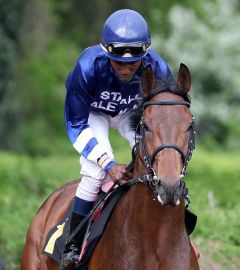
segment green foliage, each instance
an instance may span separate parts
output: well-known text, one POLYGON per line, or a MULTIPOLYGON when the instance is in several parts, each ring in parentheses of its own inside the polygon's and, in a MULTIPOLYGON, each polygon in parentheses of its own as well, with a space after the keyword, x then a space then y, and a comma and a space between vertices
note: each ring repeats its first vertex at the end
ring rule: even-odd
POLYGON ((200 124, 204 122, 206 126, 210 127, 214 126, 214 130, 219 130, 212 133, 212 128, 203 130, 206 136, 212 136, 219 143, 226 141, 235 140, 239 135, 233 134, 231 127, 226 123, 233 120, 237 126, 240 119, 237 112, 239 101, 239 88, 240 82, 238 74, 240 67, 239 61, 240 49, 237 45, 240 41, 240 35, 238 30, 239 20, 239 14, 237 8, 238 5, 236 0, 228 1, 217 0, 215 1, 199 1, 198 3, 190 1, 184 1, 183 4, 173 5, 169 11, 168 18, 171 28, 167 37, 159 32, 153 36, 153 46, 166 58, 173 70, 177 71, 179 63, 184 62, 189 68, 192 75, 192 89, 191 94, 193 98, 193 104, 192 109, 196 118, 200 124), (223 129, 223 134, 219 134, 223 129))
POLYGON ((46 51, 40 55, 25 59, 19 67, 21 71, 18 79, 20 88, 26 90, 18 94, 17 99, 24 105, 21 109, 20 113, 22 120, 22 124, 15 134, 15 142, 17 142, 15 149, 22 150, 32 155, 47 154, 52 152, 56 153, 59 149, 63 150, 62 146, 68 142, 65 130, 64 117, 64 102, 66 90, 64 83, 68 73, 72 69, 75 64, 75 58, 77 54, 75 47, 63 41, 56 40, 49 43, 46 51), (68 47, 68 51, 66 51, 65 47, 68 47))
POLYGON ((239 69, 239 32, 237 28, 239 21, 238 11, 240 5, 235 1, 211 0, 198 2, 189 0, 180 1, 140 1, 136 2, 122 1, 101 1, 93 0, 81 3, 75 0, 65 1, 11 1, 1 0, 0 22, 0 116, 2 120, 0 124, 0 148, 30 153, 32 155, 52 153, 63 145, 66 138, 63 117, 63 107, 65 90, 64 83, 67 75, 83 48, 99 41, 102 24, 113 11, 122 8, 134 8, 144 15, 149 23, 153 38, 153 46, 166 59, 175 74, 180 62, 187 64, 191 70, 193 83, 192 90, 193 110, 199 129, 199 139, 205 143, 213 138, 218 144, 227 148, 233 148, 240 144, 238 139, 240 132, 236 126, 239 121, 238 106, 240 98, 239 91, 240 80, 237 73, 239 69))
POLYGON ((14 130, 13 126, 9 126, 9 121, 16 125, 18 119, 14 118, 12 113, 16 111, 15 104, 11 104, 11 95, 14 91, 15 85, 15 71, 17 59, 17 53, 20 29, 19 28, 21 21, 23 1, 14 0, 12 1, 0 0, 0 7, 1 5, 0 14, 0 120, 0 148, 6 147, 10 148, 10 142, 12 138, 12 134, 14 130))
POLYGON ((84 47, 99 43, 100 39, 100 36, 103 24, 108 16, 115 11, 119 9, 128 8, 137 10, 143 14, 146 12, 146 8, 151 1, 149 0, 127 1, 129 0, 115 1, 101 1, 95 0, 83 1, 79 2, 78 0, 60 1, 55 0, 50 2, 52 12, 54 13, 57 19, 57 29, 60 35, 65 37, 66 35, 73 41, 78 45, 79 44, 84 47))
POLYGON ((0 257, 8 260, 9 261, 19 261, 21 255, 21 251, 28 225, 40 205, 55 188, 66 182, 78 177, 78 161, 77 157, 63 157, 63 159, 55 158, 47 158, 31 159, 30 157, 18 155, 13 155, 6 153, 1 153, 0 156, 0 176, 1 180, 0 185, 1 194, 0 199, 0 208, 1 214, 0 225, 1 229, 0 238, 0 257))
MULTIPOLYGON (((240 171, 239 167, 240 157, 239 153, 219 152, 210 153, 205 151, 197 150, 192 161, 187 179, 191 193, 192 203, 192 207, 198 215, 198 225, 195 233, 195 237, 202 237, 203 241, 202 249, 213 254, 216 260, 221 262, 225 265, 225 269, 235 269, 230 266, 238 255, 240 246, 240 237, 238 232, 240 227, 239 215, 240 211, 239 195, 240 191, 239 180, 240 171), (207 249, 214 243, 215 243, 214 247, 211 251, 207 249)), ((235 262, 237 263, 236 267, 239 268, 239 262, 235 262)))
POLYGON ((220 145, 225 148, 226 147, 222 145, 225 145, 230 131, 228 125, 221 119, 215 117, 217 116, 206 114, 202 115, 201 119, 198 121, 197 128, 197 132, 198 136, 202 139, 201 141, 203 145, 204 145, 206 141, 211 140, 213 144, 208 146, 212 149, 216 149, 218 143, 219 147, 220 145))
POLYGON ((20 31, 19 26, 21 22, 22 11, 23 9, 23 3, 25 3, 21 0, 10 0, 12 1, 4 0, 0 0, 0 7, 1 5, 0 14, 0 24, 3 30, 5 35, 9 38, 16 41, 19 37, 20 31))

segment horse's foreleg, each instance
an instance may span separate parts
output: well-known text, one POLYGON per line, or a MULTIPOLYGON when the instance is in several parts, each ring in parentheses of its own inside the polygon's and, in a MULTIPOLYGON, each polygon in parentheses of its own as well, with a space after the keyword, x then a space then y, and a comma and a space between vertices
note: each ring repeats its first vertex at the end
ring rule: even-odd
POLYGON ((23 270, 40 270, 41 268, 40 263, 40 259, 38 255, 36 253, 37 248, 36 248, 32 242, 30 243, 28 242, 25 246, 23 251, 21 263, 20 269, 23 270))

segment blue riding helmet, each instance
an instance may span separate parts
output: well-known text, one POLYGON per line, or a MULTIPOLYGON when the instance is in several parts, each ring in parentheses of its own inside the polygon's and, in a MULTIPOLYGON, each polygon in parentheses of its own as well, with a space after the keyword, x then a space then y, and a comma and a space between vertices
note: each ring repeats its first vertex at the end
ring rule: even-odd
POLYGON ((103 27, 101 38, 101 45, 104 51, 109 58, 116 61, 127 62, 137 61, 143 58, 146 54, 151 44, 151 39, 150 34, 147 23, 143 17, 137 12, 133 10, 127 9, 123 9, 115 12, 107 19, 103 27))

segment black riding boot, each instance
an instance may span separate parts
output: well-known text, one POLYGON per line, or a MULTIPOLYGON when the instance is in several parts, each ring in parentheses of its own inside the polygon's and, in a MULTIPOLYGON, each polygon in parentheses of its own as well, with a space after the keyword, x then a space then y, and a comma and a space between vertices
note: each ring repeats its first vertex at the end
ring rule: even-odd
MULTIPOLYGON (((75 265, 79 258, 80 252, 80 248, 81 242, 83 239, 84 234, 83 227, 80 232, 77 233, 73 239, 69 242, 65 244, 64 250, 61 263, 60 269, 63 270, 70 270, 74 269, 75 265)), ((80 223, 83 219, 85 217, 73 212, 71 217, 69 235, 66 237, 68 238, 74 230, 80 223)))

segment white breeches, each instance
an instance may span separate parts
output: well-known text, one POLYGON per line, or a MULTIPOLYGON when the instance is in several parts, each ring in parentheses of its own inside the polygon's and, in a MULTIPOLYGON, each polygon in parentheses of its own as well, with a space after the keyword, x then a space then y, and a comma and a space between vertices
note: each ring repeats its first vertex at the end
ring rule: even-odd
MULTIPOLYGON (((130 111, 112 117, 101 112, 91 112, 89 116, 88 123, 92 130, 94 135, 99 143, 104 146, 107 153, 109 157, 114 158, 113 151, 109 139, 109 128, 117 129, 120 134, 129 142, 130 147, 133 147, 135 143, 135 131, 130 129, 129 123, 130 123, 129 119, 132 112, 130 111)), ((89 201, 95 201, 98 193, 101 186, 105 180, 104 178, 106 174, 100 166, 94 162, 90 161, 81 155, 80 159, 81 171, 82 179, 77 188, 76 192, 76 196, 84 200, 89 201)))

